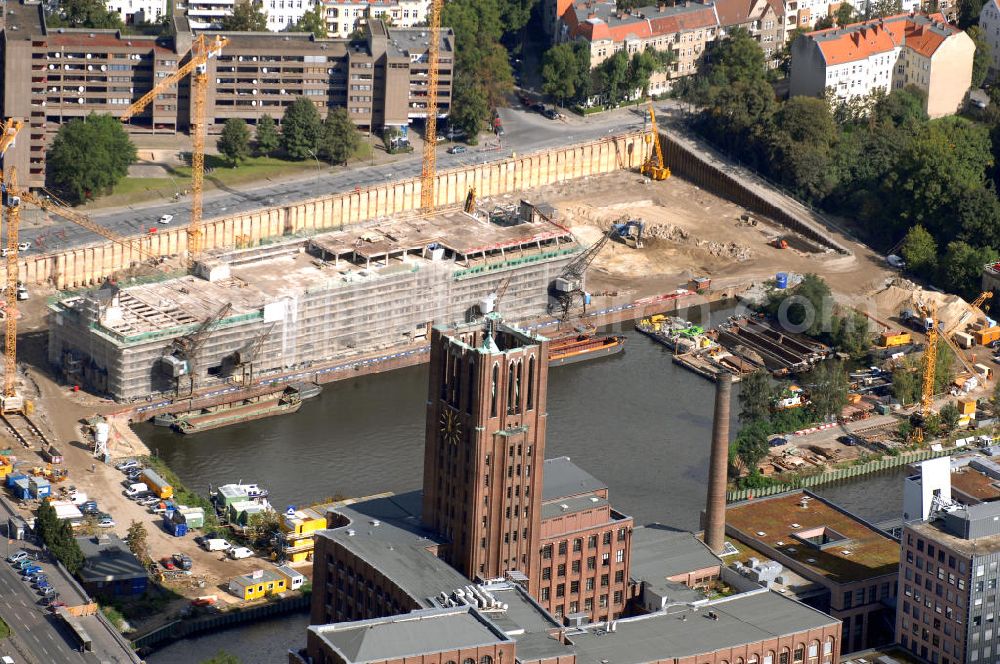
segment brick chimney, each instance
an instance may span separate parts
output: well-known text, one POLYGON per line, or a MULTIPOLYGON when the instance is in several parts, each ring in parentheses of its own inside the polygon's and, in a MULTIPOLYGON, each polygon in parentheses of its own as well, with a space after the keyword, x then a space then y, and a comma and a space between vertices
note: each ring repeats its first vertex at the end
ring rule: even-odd
POLYGON ((721 553, 725 543, 725 520, 728 458, 729 450, 729 427, 732 384, 732 374, 723 371, 718 377, 716 385, 715 403, 710 461, 710 471, 707 497, 704 542, 716 554, 721 553))

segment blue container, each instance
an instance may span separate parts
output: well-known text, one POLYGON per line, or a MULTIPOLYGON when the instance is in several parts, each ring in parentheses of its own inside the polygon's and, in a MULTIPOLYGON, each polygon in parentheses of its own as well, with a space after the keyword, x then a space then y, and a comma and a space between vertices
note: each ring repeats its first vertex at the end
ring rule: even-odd
POLYGON ((777 272, 775 280, 777 289, 786 289, 788 285, 788 274, 785 272, 777 272))
POLYGON ((583 297, 583 302, 585 306, 589 306, 591 303, 591 295, 588 293, 584 292, 583 297))

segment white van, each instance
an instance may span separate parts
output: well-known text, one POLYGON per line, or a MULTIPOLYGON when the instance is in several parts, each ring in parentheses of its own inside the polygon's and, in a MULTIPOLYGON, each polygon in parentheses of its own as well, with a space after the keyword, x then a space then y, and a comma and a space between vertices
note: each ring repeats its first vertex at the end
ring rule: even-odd
POLYGON ((135 496, 135 495, 149 491, 148 486, 144 483, 132 483, 125 489, 124 494, 129 497, 135 496))
POLYGON ((246 547, 238 547, 229 549, 228 554, 232 559, 240 559, 252 557, 254 554, 252 550, 246 547))
POLYGON ((231 548, 230 544, 227 540, 219 538, 205 540, 203 543, 203 547, 208 551, 225 551, 231 548))

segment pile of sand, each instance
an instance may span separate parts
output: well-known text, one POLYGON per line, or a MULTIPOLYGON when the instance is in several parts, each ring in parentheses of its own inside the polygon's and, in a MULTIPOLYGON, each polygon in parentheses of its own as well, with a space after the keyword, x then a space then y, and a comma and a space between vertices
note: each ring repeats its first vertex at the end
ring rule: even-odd
MULTIPOLYGON (((884 289, 876 293, 872 299, 876 312, 876 316, 883 319, 898 317, 902 310, 916 310, 916 304, 920 303, 927 307, 935 306, 938 318, 947 330, 958 323, 970 310, 970 305, 959 296, 925 290, 905 279, 897 279, 884 289)), ((977 313, 973 316, 967 316, 964 321, 965 325, 984 320, 983 313, 977 313)))

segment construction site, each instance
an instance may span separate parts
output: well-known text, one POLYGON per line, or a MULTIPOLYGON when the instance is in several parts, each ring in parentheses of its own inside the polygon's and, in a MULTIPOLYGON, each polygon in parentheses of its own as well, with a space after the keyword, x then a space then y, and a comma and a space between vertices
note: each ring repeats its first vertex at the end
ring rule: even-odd
POLYGON ((502 309, 511 320, 526 320, 546 314, 553 283, 582 247, 566 228, 538 213, 536 206, 525 204, 479 217, 457 209, 428 217, 406 216, 312 238, 215 255, 197 263, 192 276, 120 289, 110 286, 52 303, 48 358, 71 380, 81 381, 120 400, 130 400, 158 393, 175 394, 236 380, 242 383, 278 372, 307 367, 358 352, 369 352, 426 342, 433 324, 471 320, 483 312, 484 300, 503 291, 502 309))

